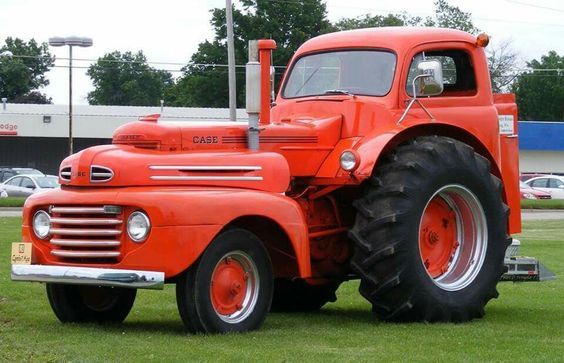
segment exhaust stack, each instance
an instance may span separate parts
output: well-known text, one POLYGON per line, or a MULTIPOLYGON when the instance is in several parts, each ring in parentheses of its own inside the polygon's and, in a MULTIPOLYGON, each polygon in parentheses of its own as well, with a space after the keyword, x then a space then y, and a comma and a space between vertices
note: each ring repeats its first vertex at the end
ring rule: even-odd
POLYGON ((258 46, 258 40, 253 40, 249 42, 248 50, 249 56, 249 60, 246 66, 246 111, 248 114, 249 121, 248 130, 248 148, 251 150, 259 150, 259 116, 261 109, 261 89, 260 68, 258 46))
POLYGON ((265 125, 270 123, 270 113, 271 91, 273 84, 271 77, 271 60, 272 52, 276 47, 275 41, 270 39, 248 41, 249 62, 246 65, 246 110, 249 116, 248 141, 248 148, 251 150, 259 150, 259 123, 265 125))

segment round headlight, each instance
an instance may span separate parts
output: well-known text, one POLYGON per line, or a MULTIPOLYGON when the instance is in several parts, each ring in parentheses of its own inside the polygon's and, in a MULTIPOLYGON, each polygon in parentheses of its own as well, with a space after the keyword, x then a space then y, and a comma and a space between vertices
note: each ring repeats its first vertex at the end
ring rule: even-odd
POLYGON ((360 160, 358 153, 352 150, 346 150, 341 154, 340 159, 340 165, 343 170, 348 171, 353 171, 359 166, 360 160))
POLYGON ((33 230, 36 236, 42 239, 46 238, 49 234, 50 230, 50 217, 47 212, 41 210, 36 212, 33 218, 33 230))
POLYGON ((127 227, 127 231, 130 238, 135 242, 141 242, 145 240, 149 233, 150 229, 150 222, 148 216, 142 212, 136 211, 131 214, 128 219, 127 227))

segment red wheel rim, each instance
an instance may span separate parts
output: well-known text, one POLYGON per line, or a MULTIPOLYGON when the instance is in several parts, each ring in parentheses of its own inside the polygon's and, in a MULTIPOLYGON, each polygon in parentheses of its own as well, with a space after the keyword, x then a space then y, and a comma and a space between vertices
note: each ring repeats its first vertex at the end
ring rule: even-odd
POLYGON ((459 244, 457 240, 457 235, 456 214, 440 195, 436 195, 428 204, 424 212, 421 223, 419 239, 419 246, 423 263, 431 277, 435 278, 440 276, 446 272, 459 244))
POLYGON ((257 267, 251 257, 243 251, 233 251, 222 257, 215 266, 210 283, 210 297, 212 306, 220 319, 228 323, 236 324, 242 321, 248 317, 253 311, 258 299, 259 293, 259 275, 257 267))
POLYGON ((219 314, 226 315, 230 315, 242 309, 247 289, 247 274, 244 268, 237 260, 230 257, 225 257, 217 265, 212 275, 211 290, 212 303, 214 308, 219 314))
POLYGON ((451 184, 440 188, 429 200, 422 214, 419 227, 419 246, 421 261, 428 275, 436 286, 447 291, 457 291, 463 289, 473 282, 481 270, 487 252, 488 238, 488 231, 485 213, 480 202, 474 193, 464 186, 456 184, 451 184))

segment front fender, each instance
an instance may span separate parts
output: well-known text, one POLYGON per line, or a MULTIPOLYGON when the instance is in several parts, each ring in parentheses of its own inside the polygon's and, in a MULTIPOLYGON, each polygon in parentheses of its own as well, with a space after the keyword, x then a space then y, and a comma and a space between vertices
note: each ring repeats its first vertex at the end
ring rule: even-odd
POLYGON ((63 261, 51 255, 52 245, 46 241, 36 238, 31 231, 30 222, 31 216, 40 208, 47 209, 51 205, 79 206, 92 205, 116 205, 124 207, 123 221, 127 220, 127 214, 135 210, 144 210, 151 220, 152 228, 149 236, 145 242, 138 244, 129 240, 126 233, 122 233, 121 242, 122 257, 117 263, 105 264, 88 264, 88 267, 105 267, 159 271, 164 271, 167 278, 174 277, 192 265, 218 233, 227 225, 235 219, 246 216, 256 215, 268 218, 277 223, 287 235, 293 246, 299 268, 300 276, 307 277, 310 273, 309 250, 307 229, 301 209, 295 201, 281 194, 251 190, 215 188, 145 187, 132 187, 128 188, 111 188, 64 190, 55 190, 29 199, 24 208, 23 240, 33 242, 34 247, 35 263, 54 265, 78 265, 63 261))

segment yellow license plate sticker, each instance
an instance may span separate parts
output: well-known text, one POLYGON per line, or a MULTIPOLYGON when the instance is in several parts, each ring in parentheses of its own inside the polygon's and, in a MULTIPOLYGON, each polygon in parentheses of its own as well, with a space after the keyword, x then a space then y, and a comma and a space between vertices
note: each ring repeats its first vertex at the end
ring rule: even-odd
POLYGON ((11 262, 12 264, 27 265, 31 264, 32 260, 32 243, 14 242, 12 245, 11 262))

